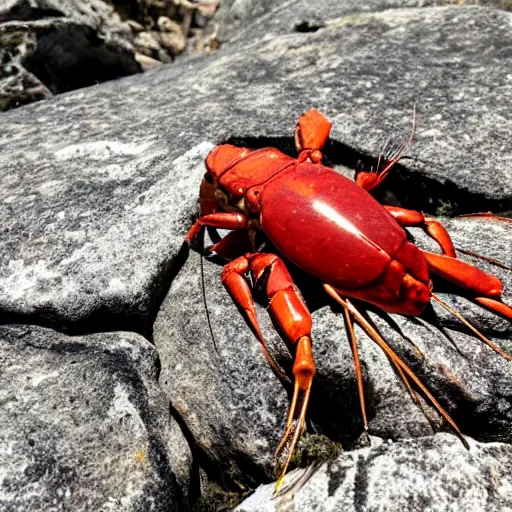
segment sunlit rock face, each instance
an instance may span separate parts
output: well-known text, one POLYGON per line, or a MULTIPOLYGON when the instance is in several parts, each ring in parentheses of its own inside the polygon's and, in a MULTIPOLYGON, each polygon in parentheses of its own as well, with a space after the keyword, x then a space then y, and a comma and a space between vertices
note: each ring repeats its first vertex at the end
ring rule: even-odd
MULTIPOLYGON (((387 148, 396 148, 410 135, 414 103, 417 111, 416 137, 375 197, 381 201, 442 218, 462 258, 497 276, 504 284, 503 300, 512 305, 511 271, 464 253, 470 251, 511 266, 511 223, 490 218, 454 218, 458 215, 488 210, 506 215, 511 209, 509 98, 511 94, 506 47, 512 39, 510 14, 496 9, 473 7, 423 7, 365 2, 364 12, 320 5, 313 18, 303 3, 251 4, 255 10, 244 22, 224 26, 231 32, 217 53, 178 61, 174 65, 69 93, 2 114, 0 136, 0 284, 2 412, 7 438, 0 461, 5 509, 31 510, 57 501, 77 510, 101 510, 111 497, 115 510, 187 510, 215 482, 225 491, 247 491, 274 479, 273 455, 283 433, 291 391, 270 370, 259 345, 219 281, 223 262, 197 252, 224 233, 209 232, 205 243, 184 249, 183 239, 197 216, 197 200, 207 154, 217 144, 230 143, 255 149, 271 145, 295 157, 293 134, 298 117, 313 106, 333 122, 331 138, 324 151, 325 163, 352 180, 360 162, 368 169, 387 148), (31 504, 22 499, 34 495, 40 500, 31 504)), ((290 265, 290 271, 312 312, 314 353, 317 369, 306 428, 343 448, 341 454, 296 488, 294 507, 310 504, 326 510, 378 508, 387 500, 401 510, 470 508, 485 510, 510 508, 511 365, 436 304, 418 318, 390 315, 368 307, 367 316, 457 423, 471 446, 468 452, 423 397, 417 405, 389 360, 361 329, 356 328, 369 421, 368 436, 364 433, 353 362, 342 315, 311 276, 290 265)), ((504 350, 512 352, 510 322, 474 304, 461 290, 434 278, 434 291, 504 350)), ((264 298, 257 296, 257 312, 270 352, 289 377, 292 357, 268 317, 264 298)), ((241 506, 241 510, 273 510, 268 487, 241 506)), ((438 245, 415 227, 408 235, 421 249, 439 252, 438 245)), ((306 246, 310 240, 306 233, 295 244, 306 246)), ((234 2, 233 11, 250 3, 234 2)))

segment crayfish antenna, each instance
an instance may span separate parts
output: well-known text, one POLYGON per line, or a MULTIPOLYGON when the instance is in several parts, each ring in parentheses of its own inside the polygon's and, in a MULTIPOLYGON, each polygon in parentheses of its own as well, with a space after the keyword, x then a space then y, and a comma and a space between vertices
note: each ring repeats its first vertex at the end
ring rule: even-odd
MULTIPOLYGON (((363 423, 365 431, 368 431, 368 423, 365 403, 363 381, 357 344, 357 341, 353 325, 352 318, 348 309, 342 304, 344 310, 345 318, 348 329, 351 342, 351 347, 353 355, 359 397, 363 423)), ((392 362, 414 401, 420 406, 420 401, 416 392, 412 388, 406 376, 400 366, 396 364, 395 360, 391 359, 392 362)), ((348 304, 349 300, 345 299, 348 304)))
POLYGON ((355 369, 361 412, 365 431, 368 431, 368 423, 366 411, 364 392, 363 381, 357 344, 357 340, 356 338, 352 320, 348 309, 342 304, 344 311, 346 324, 348 329, 351 342, 351 346, 355 369))
POLYGON ((399 368, 404 376, 415 384, 427 398, 438 412, 448 423, 458 436, 465 447, 469 450, 469 446, 462 433, 454 421, 415 374, 397 354, 393 350, 383 338, 352 304, 349 300, 343 300, 333 287, 323 283, 323 287, 330 296, 343 307, 347 309, 356 321, 384 352, 397 368, 399 368))
POLYGON ((209 330, 215 352, 216 351, 218 355, 219 353, 212 327, 210 315, 207 302, 206 293, 206 289, 204 275, 204 261, 203 259, 204 257, 202 253, 200 256, 201 280, 201 284, 203 303, 205 310, 208 328, 209 330))
POLYGON ((445 309, 457 318, 473 332, 480 339, 490 347, 490 348, 503 357, 508 360, 512 360, 512 356, 511 356, 506 353, 499 347, 492 342, 486 337, 467 320, 458 312, 454 309, 449 306, 436 295, 433 293, 431 293, 431 297, 445 309))
POLYGON ((385 158, 388 162, 382 170, 379 170, 380 165, 383 158, 381 153, 379 155, 375 171, 367 172, 365 171, 357 173, 356 178, 356 182, 359 186, 367 191, 371 190, 378 186, 388 175, 393 167, 397 164, 406 148, 412 143, 416 132, 416 104, 413 104, 413 110, 412 125, 411 132, 408 138, 389 159, 385 158))
POLYGON ((497 216, 493 212, 487 211, 489 212, 482 212, 472 213, 459 215, 455 218, 484 218, 488 220, 495 220, 505 222, 512 222, 512 218, 510 217, 497 216))

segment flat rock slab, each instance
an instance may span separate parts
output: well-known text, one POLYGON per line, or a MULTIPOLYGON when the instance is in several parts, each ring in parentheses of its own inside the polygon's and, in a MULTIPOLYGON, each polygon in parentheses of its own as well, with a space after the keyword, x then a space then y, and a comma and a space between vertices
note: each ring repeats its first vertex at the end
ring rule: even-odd
POLYGON ((509 139, 512 131, 505 99, 512 94, 504 45, 512 41, 511 14, 484 8, 395 9, 352 20, 342 19, 314 33, 298 33, 260 42, 246 50, 226 49, 213 56, 185 60, 167 68, 74 93, 4 114, 0 139, 0 225, 0 311, 9 318, 85 331, 122 328, 147 333, 173 272, 172 263, 193 217, 204 157, 213 144, 229 140, 253 146, 273 144, 286 149, 293 146, 292 136, 297 116, 314 105, 334 121, 333 143, 325 152, 336 165, 354 165, 361 154, 377 155, 384 139, 393 133, 400 142, 409 134, 413 102, 418 104, 418 131, 416 145, 410 149, 405 177, 415 176, 418 193, 404 204, 434 211, 448 196, 467 199, 455 212, 474 209, 510 210, 511 192, 509 139))
POLYGON ((156 384, 157 358, 154 348, 140 336, 128 333, 99 334, 83 337, 69 337, 48 329, 31 326, 0 326, 0 401, 2 405, 0 430, 0 508, 7 511, 68 510, 183 511, 188 492, 191 458, 189 448, 177 424, 169 417, 167 402, 156 384))
POLYGON ((454 437, 447 434, 440 434, 433 437, 378 444, 379 440, 375 438, 373 446, 342 454, 336 460, 326 463, 308 475, 299 470, 288 475, 278 497, 272 498, 274 487, 270 485, 260 487, 255 493, 236 508, 236 512, 269 512, 287 510, 302 511, 321 510, 327 512, 344 511, 411 510, 462 511, 486 512, 492 510, 509 510, 512 506, 512 477, 509 469, 512 463, 512 446, 498 443, 483 444, 470 440, 470 449, 466 450, 454 437))
POLYGON ((39 175, 28 186, 19 172, 8 177, 13 186, 4 203, 7 223, 4 232, 5 266, 1 267, 5 294, 4 311, 32 316, 44 322, 81 330, 96 331, 120 326, 140 331, 149 321, 149 316, 166 284, 173 258, 177 253, 193 216, 196 200, 196 186, 204 172, 203 161, 212 146, 205 143, 186 153, 177 161, 169 160, 163 149, 153 142, 121 143, 107 140, 79 143, 56 150, 56 159, 64 164, 59 170, 41 167, 39 175), (36 211, 43 217, 34 219, 36 211), (88 169, 79 171, 85 163, 88 169))

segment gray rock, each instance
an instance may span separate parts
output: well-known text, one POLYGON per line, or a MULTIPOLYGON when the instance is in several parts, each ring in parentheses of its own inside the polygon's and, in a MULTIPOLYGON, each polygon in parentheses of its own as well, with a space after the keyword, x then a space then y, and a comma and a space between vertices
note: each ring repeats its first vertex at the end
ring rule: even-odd
POLYGON ((22 0, 4 0, 0 6, 0 21, 18 20, 21 21, 30 21, 39 18, 64 17, 76 20, 82 24, 94 28, 99 28, 112 14, 113 8, 101 0, 87 0, 87 2, 79 0, 32 0, 29 2, 22 0))
MULTIPOLYGON (((179 249, 192 217, 197 194, 195 186, 204 172, 203 161, 212 145, 201 144, 173 162, 155 140, 122 141, 107 137, 99 140, 72 144, 54 150, 51 158, 61 162, 61 170, 57 174, 47 169, 29 185, 33 194, 15 184, 20 175, 11 175, 14 186, 6 203, 5 241, 7 250, 20 256, 8 260, 2 271, 5 293, 10 295, 11 311, 81 330, 101 330, 109 317, 109 330, 116 325, 140 331, 149 324, 149 317, 159 300, 160 291, 165 288, 172 262, 179 249), (30 233, 36 236, 40 244, 53 246, 52 254, 30 250, 30 233), (85 163, 89 172, 76 182, 73 177, 85 163), (28 212, 26 219, 13 215, 13 207, 28 212), (37 213, 28 211, 34 206, 44 218, 34 219, 37 213), (141 264, 134 264, 134 255, 140 258, 141 264), (32 261, 27 269, 27 255, 32 261), (177 183, 175 175, 181 176, 177 183), (148 168, 153 170, 145 175, 148 168)), ((32 157, 26 153, 19 156, 23 159, 32 157)))
POLYGON ((72 338, 38 326, 0 326, 1 392, 2 414, 0 420, 0 469, 1 479, 0 508, 11 511, 56 510, 91 510, 156 511, 181 510, 185 507, 191 478, 191 457, 189 448, 178 426, 168 415, 168 405, 156 383, 157 356, 153 347, 138 335, 127 333, 106 333, 72 338))
POLYGON ((211 29, 207 25, 217 6, 217 0, 199 3, 191 2, 109 2, 98 0, 10 0, 0 3, 0 111, 6 110, 56 94, 92 85, 156 67, 171 61, 186 49, 188 54, 204 51, 211 51, 219 45, 216 36, 218 24, 211 29), (8 46, 4 36, 6 32, 20 42, 8 46))
MULTIPOLYGON (((223 0, 213 20, 220 24, 219 39, 224 44, 233 44, 242 45, 264 39, 268 40, 273 37, 296 32, 314 32, 335 23, 347 24, 360 23, 368 13, 376 13, 388 10, 408 8, 424 8, 438 6, 460 5, 459 0, 367 0, 363 2, 352 0, 341 2, 335 2, 328 0, 318 0, 314 3, 302 0, 223 0)), ((465 0, 463 5, 470 6, 478 5, 510 10, 510 4, 505 0, 465 0)))
MULTIPOLYGON (((154 326, 154 341, 161 358, 162 366, 159 382, 192 435, 198 449, 203 455, 205 468, 209 474, 227 484, 252 485, 273 479, 272 459, 284 427, 288 402, 286 393, 272 372, 256 340, 221 285, 218 266, 205 261, 206 302, 203 301, 199 253, 191 252, 187 261, 173 282, 172 288, 161 307, 154 326), (210 317, 212 333, 209 329, 207 312, 210 317)), ((262 322, 269 334, 269 343, 278 346, 282 343, 272 328, 266 314, 260 310, 262 322)))
POLYGON ((289 149, 297 115, 314 105, 334 121, 332 145, 325 152, 334 165, 355 167, 358 159, 366 154, 377 155, 384 134, 399 133, 399 141, 409 131, 412 103, 418 100, 419 132, 414 146, 390 180, 402 204, 433 212, 450 200, 454 202, 452 213, 488 209, 499 211, 510 209, 510 156, 505 141, 512 128, 500 106, 510 90, 502 46, 512 38, 509 13, 479 8, 396 9, 366 16, 356 23, 334 24, 315 33, 278 37, 243 51, 225 49, 213 59, 204 56, 145 74, 61 97, 54 102, 3 115, 0 161, 2 188, 0 192, 0 222, 4 230, 0 235, 0 309, 12 317, 90 330, 103 323, 148 331, 156 308, 174 270, 171 265, 193 215, 203 158, 212 144, 229 140, 256 146, 272 144, 289 149), (462 71, 463 61, 475 72, 471 75, 462 71), (495 124, 495 115, 504 119, 495 124))
MULTIPOLYGON (((228 45, 213 58, 203 57, 181 61, 174 66, 66 95, 2 115, 0 143, 0 315, 3 321, 38 323, 80 332, 119 329, 152 334, 161 356, 161 381, 210 478, 241 487, 272 479, 272 455, 282 433, 288 401, 286 391, 268 367, 259 346, 219 283, 220 266, 213 262, 204 263, 206 293, 217 350, 206 322, 199 255, 180 253, 182 240, 193 220, 204 158, 213 145, 228 141, 255 147, 274 145, 288 151, 293 145, 293 131, 298 115, 314 105, 334 122, 332 143, 324 152, 335 167, 352 175, 360 158, 369 163, 379 152, 383 138, 404 139, 409 132, 413 102, 418 102, 418 139, 388 181, 396 202, 433 213, 511 209, 510 149, 505 143, 512 131, 503 99, 512 94, 508 77, 506 45, 512 40, 510 13, 480 8, 396 9, 334 20, 313 33, 292 33, 254 42, 249 48, 228 45), (172 286, 153 327, 153 320, 172 281, 172 286)), ((465 431, 480 440, 511 441, 511 366, 436 308, 436 313, 418 320, 368 313, 391 344, 412 367, 465 431)), ((340 313, 326 301, 308 277, 294 273, 313 311, 315 350, 319 371, 312 400, 310 430, 320 432, 348 447, 364 442, 352 362, 340 313)), ((443 427, 426 404, 418 409, 381 351, 358 330, 372 435, 395 439, 429 435, 443 427)), ((510 352, 510 326, 480 308, 468 309, 467 316, 510 352)), ((510 235, 496 224, 477 251, 509 259, 510 235)), ((291 361, 261 307, 259 316, 275 357, 288 372, 291 361)), ((483 224, 453 223, 458 245, 483 224)), ((453 289, 441 289, 442 296, 467 309, 453 289)), ((492 269, 506 281, 505 300, 511 300, 508 277, 498 269, 492 269)))
POLYGON ((498 443, 483 444, 470 440, 470 449, 466 450, 454 437, 447 434, 440 434, 432 437, 383 443, 378 440, 369 448, 365 448, 342 454, 335 460, 307 473, 302 470, 298 470, 288 475, 283 488, 277 497, 272 498, 273 485, 261 486, 255 493, 236 508, 237 512, 266 512, 288 510, 300 511, 321 510, 326 512, 333 511, 421 510, 482 512, 508 510, 512 505, 512 481, 510 470, 512 463, 512 449, 510 445, 498 443))
POLYGON ((32 55, 37 45, 35 34, 31 33, 26 27, 21 27, 16 23, 6 23, 0 25, 0 112, 27 103, 52 96, 51 91, 32 73, 25 69, 23 63, 24 59, 32 55))

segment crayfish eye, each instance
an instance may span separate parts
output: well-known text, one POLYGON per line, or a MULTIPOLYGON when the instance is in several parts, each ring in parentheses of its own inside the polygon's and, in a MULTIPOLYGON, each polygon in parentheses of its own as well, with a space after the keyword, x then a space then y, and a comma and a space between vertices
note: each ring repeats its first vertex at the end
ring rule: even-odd
POLYGON ((212 184, 214 183, 213 177, 210 173, 206 172, 204 176, 204 179, 207 183, 212 184))

